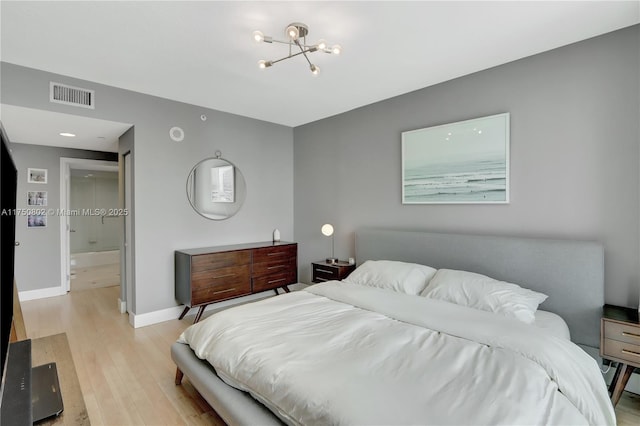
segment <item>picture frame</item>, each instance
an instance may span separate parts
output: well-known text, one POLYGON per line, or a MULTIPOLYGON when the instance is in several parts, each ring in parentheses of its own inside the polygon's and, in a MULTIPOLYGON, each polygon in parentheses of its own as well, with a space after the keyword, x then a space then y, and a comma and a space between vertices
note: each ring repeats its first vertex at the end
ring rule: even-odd
POLYGON ((510 199, 509 182, 510 145, 509 112, 409 131, 402 132, 402 204, 508 204, 510 199))
POLYGON ((47 197, 48 191, 27 191, 27 206, 47 206, 47 201, 48 195, 47 197))
POLYGON ((27 168, 27 183, 46 184, 47 182, 47 175, 48 169, 32 168, 27 168))
POLYGON ((47 227, 47 216, 45 215, 34 215, 30 214, 28 215, 27 216, 27 227, 30 228, 43 228, 47 227))

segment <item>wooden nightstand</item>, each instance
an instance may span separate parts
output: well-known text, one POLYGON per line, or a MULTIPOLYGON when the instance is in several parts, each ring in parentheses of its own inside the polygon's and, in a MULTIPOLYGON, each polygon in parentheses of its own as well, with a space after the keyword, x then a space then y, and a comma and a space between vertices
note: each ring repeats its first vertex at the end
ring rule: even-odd
POLYGON ((637 309, 628 308, 611 305, 604 305, 601 323, 601 331, 600 354, 603 358, 619 363, 609 389, 613 405, 616 405, 634 369, 640 366, 640 321, 637 309))
POLYGON ((312 262, 312 282, 317 283, 327 281, 336 280, 340 281, 347 277, 357 266, 354 264, 349 264, 348 262, 340 261, 334 264, 330 264, 325 261, 320 261, 316 262, 312 262))

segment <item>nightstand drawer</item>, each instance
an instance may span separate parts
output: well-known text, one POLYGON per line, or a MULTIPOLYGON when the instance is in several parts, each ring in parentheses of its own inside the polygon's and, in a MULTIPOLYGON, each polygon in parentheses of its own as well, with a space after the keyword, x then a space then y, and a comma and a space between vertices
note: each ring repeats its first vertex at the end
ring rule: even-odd
POLYGON ((313 264, 313 277, 314 281, 322 281, 339 280, 339 270, 336 268, 332 268, 328 266, 313 264))
POLYGON ((640 327, 613 322, 605 320, 604 323, 604 338, 637 345, 640 345, 640 327))
POLYGON ((609 357, 628 362, 637 366, 640 365, 640 345, 632 344, 610 339, 604 339, 603 357, 607 358, 609 357))
POLYGON ((339 260, 337 263, 331 264, 324 262, 312 262, 312 281, 316 283, 334 280, 340 281, 346 278, 355 268, 355 264, 350 264, 339 260))

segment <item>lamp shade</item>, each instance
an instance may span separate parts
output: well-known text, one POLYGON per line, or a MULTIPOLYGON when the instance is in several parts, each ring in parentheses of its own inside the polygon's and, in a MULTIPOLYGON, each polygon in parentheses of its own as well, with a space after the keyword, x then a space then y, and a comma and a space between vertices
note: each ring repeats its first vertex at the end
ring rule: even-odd
POLYGON ((324 224, 321 229, 322 234, 326 236, 330 236, 333 235, 334 231, 334 229, 332 225, 330 224, 324 224))

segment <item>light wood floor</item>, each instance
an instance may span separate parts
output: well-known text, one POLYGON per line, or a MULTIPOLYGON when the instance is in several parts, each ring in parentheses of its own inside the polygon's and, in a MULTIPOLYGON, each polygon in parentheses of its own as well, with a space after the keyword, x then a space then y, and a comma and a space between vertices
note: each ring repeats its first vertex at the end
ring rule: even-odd
POLYGON ((22 302, 23 315, 28 338, 37 338, 66 331, 91 425, 221 425, 225 424, 185 379, 181 387, 174 384, 175 366, 170 357, 170 346, 187 326, 191 324, 193 316, 180 321, 176 320, 134 330, 128 323, 127 315, 117 311, 118 286, 69 293, 65 296, 22 302))
MULTIPOLYGON (((185 379, 182 386, 174 386, 175 367, 170 357, 170 346, 182 331, 191 324, 193 317, 188 317, 182 321, 174 320, 134 330, 128 323, 127 314, 118 314, 117 305, 120 287, 109 287, 69 293, 65 296, 21 302, 28 338, 37 338, 66 331, 90 419, 93 425, 221 425, 225 424, 185 379)), ((625 392, 616 409, 619 426, 640 425, 640 396, 625 392)))
POLYGON ((87 267, 73 267, 71 270, 71 279, 70 283, 71 287, 71 291, 78 291, 105 287, 116 286, 120 284, 120 263, 113 263, 115 264, 110 264, 87 267))

